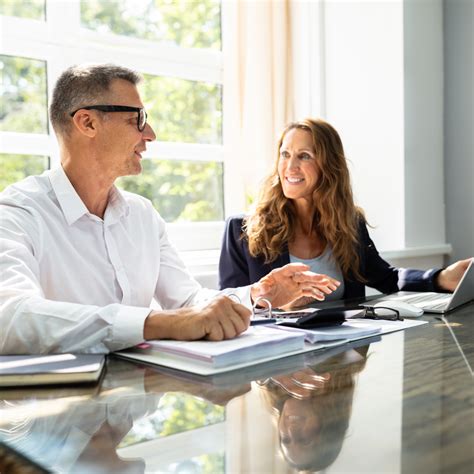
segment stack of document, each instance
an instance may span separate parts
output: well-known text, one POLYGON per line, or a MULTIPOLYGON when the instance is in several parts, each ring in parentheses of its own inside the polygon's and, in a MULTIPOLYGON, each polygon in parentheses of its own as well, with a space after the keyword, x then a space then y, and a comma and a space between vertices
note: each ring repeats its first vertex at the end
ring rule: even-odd
POLYGON ((131 359, 158 364, 205 375, 238 368, 279 358, 287 355, 301 352, 304 348, 305 335, 301 333, 294 333, 267 326, 253 326, 234 339, 219 341, 179 341, 169 340, 149 341, 132 349, 118 352, 117 355, 131 359))
POLYGON ((209 341, 148 341, 133 348, 115 353, 119 357, 189 372, 197 375, 208 376, 232 371, 301 353, 332 348, 356 340, 388 333, 426 324, 426 321, 415 321, 411 320, 399 321, 367 320, 362 319, 346 322, 341 325, 314 329, 301 329, 275 325, 263 326, 253 326, 236 338, 217 342, 209 341))

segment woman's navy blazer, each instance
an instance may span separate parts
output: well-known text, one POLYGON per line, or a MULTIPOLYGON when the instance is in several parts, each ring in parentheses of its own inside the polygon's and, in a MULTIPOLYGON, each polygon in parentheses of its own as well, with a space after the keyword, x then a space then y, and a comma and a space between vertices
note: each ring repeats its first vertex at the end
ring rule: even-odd
MULTIPOLYGON (((392 293, 398 291, 439 291, 434 282, 434 277, 439 273, 440 269, 423 270, 395 268, 382 259, 369 235, 365 222, 361 221, 358 228, 359 238, 360 273, 366 279, 366 283, 361 282, 352 277, 344 278, 345 291, 344 298, 361 297, 365 296, 365 285, 370 286, 383 293, 392 293)), ((219 264, 219 285, 220 289, 245 286, 256 282, 273 270, 290 263, 288 250, 286 247, 274 262, 265 263, 263 256, 252 257, 249 252, 247 239, 243 235, 242 227, 244 214, 227 218, 223 239, 219 264)))

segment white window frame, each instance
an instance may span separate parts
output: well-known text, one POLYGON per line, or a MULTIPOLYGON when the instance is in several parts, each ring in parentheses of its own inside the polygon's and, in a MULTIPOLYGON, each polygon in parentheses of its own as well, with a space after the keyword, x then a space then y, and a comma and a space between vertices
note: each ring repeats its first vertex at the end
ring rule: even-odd
MULTIPOLYGON (((0 16, 0 54, 46 61, 47 73, 48 101, 51 96, 53 87, 60 73, 71 65, 86 62, 113 62, 151 75, 176 77, 189 80, 215 83, 223 86, 223 51, 184 48, 158 42, 110 34, 97 33, 80 26, 80 0, 56 1, 46 0, 46 21, 4 16, 0 16)), ((224 222, 169 223, 168 230, 171 240, 180 251, 193 251, 214 250, 219 249, 224 222)), ((50 157, 51 168, 59 164, 59 150, 50 122, 48 134, 0 132, 0 153, 46 155, 50 157)), ((149 143, 144 159, 158 156, 164 159, 177 160, 182 159, 223 163, 225 174, 224 145, 210 145, 164 142, 149 143)), ((224 209, 234 207, 231 202, 239 200, 241 196, 226 196, 224 209)), ((223 137, 227 136, 224 130, 227 121, 223 120, 223 137)), ((225 1, 220 8, 225 9, 225 1)), ((224 176, 224 183, 229 179, 224 176)), ((220 24, 223 31, 225 26, 220 24)))

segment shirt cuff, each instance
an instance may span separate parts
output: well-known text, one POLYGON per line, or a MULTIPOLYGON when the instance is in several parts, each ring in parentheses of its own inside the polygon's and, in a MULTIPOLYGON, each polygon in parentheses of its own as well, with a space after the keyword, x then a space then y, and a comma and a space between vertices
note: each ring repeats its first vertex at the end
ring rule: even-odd
POLYGON ((114 347, 110 350, 119 350, 134 346, 143 342, 144 340, 144 324, 146 319, 152 310, 149 308, 136 307, 123 305, 118 305, 119 308, 115 315, 114 322, 112 326, 112 343, 114 347))
POLYGON ((250 291, 251 285, 235 288, 229 288, 221 291, 221 294, 228 295, 226 296, 234 295, 238 297, 240 303, 250 309, 253 307, 251 300, 250 291))

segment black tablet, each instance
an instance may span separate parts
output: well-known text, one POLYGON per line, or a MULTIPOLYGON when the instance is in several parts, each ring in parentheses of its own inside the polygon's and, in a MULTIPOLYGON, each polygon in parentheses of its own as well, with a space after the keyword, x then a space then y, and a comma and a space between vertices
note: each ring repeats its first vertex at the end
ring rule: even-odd
POLYGON ((287 321, 279 322, 278 324, 283 326, 300 328, 303 329, 309 329, 328 326, 333 326, 342 324, 346 320, 363 314, 364 310, 362 309, 350 310, 342 308, 328 308, 324 309, 320 309, 304 315, 295 321, 287 321))

